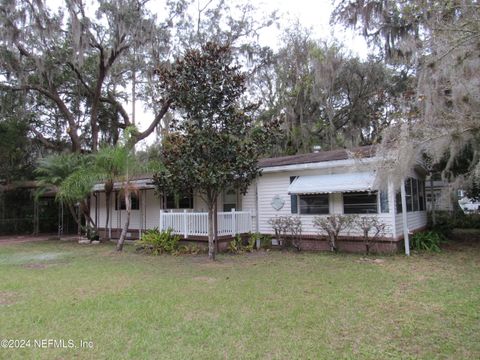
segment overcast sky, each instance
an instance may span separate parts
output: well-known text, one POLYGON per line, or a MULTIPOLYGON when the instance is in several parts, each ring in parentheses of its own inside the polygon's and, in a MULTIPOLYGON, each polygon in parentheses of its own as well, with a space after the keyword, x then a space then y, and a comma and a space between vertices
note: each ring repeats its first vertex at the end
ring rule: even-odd
POLYGON ((261 0, 256 4, 260 11, 267 13, 277 10, 280 18, 280 30, 273 26, 263 32, 260 41, 273 47, 279 46, 279 36, 283 28, 287 27, 297 19, 305 27, 311 28, 315 37, 321 39, 329 39, 336 38, 355 54, 363 58, 367 56, 367 47, 366 43, 362 37, 354 34, 352 31, 343 29, 340 25, 333 28, 329 25, 330 17, 333 7, 331 0, 261 0))

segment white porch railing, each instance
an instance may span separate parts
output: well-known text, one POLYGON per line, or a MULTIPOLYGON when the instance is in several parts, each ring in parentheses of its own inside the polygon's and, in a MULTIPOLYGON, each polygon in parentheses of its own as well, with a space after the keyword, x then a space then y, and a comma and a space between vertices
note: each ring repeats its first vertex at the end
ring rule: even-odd
MULTIPOLYGON (((165 212, 160 209, 159 230, 164 230, 171 228, 174 234, 182 235, 185 238, 192 236, 208 236, 208 213, 204 212, 165 212)), ((218 236, 234 235, 245 233, 252 231, 252 222, 251 213, 246 211, 236 211, 232 210, 231 212, 218 212, 217 225, 218 236)))

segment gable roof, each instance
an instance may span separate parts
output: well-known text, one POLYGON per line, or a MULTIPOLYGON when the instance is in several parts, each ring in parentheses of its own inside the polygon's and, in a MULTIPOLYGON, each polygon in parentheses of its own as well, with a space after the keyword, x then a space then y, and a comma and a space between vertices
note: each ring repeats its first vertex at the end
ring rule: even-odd
POLYGON ((303 154, 261 159, 259 162, 259 167, 264 168, 280 166, 324 162, 339 160, 346 160, 352 157, 367 158, 375 156, 375 145, 368 145, 370 146, 365 146, 348 149, 342 149, 303 154))

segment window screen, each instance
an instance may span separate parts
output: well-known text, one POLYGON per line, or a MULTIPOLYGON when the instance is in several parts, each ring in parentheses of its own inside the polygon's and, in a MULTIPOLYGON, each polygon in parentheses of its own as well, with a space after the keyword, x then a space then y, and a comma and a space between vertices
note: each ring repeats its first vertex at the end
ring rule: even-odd
POLYGON ((343 193, 344 209, 344 214, 369 214, 378 213, 377 196, 377 192, 353 192, 349 193, 343 193))
POLYGON ((314 195, 298 195, 299 202, 299 206, 300 214, 329 214, 329 194, 316 194, 314 195))

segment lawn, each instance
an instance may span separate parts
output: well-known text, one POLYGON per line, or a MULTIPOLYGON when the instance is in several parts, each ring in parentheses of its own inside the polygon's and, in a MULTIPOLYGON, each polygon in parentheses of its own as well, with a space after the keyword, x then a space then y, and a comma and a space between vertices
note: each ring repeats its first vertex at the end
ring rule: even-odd
POLYGON ((216 263, 211 263, 203 256, 147 256, 134 253, 130 246, 124 254, 115 254, 111 245, 89 246, 51 241, 0 246, 0 339, 30 339, 31 349, 0 349, 0 358, 17 359, 31 358, 50 359, 124 359, 378 359, 480 359, 480 245, 453 246, 439 254, 415 254, 409 258, 400 255, 366 259, 361 255, 317 253, 265 252, 233 256, 223 254, 216 263), (71 339, 78 348, 33 348, 35 339, 64 340, 66 347, 71 339), (80 340, 87 341, 87 347, 79 348, 80 340))

